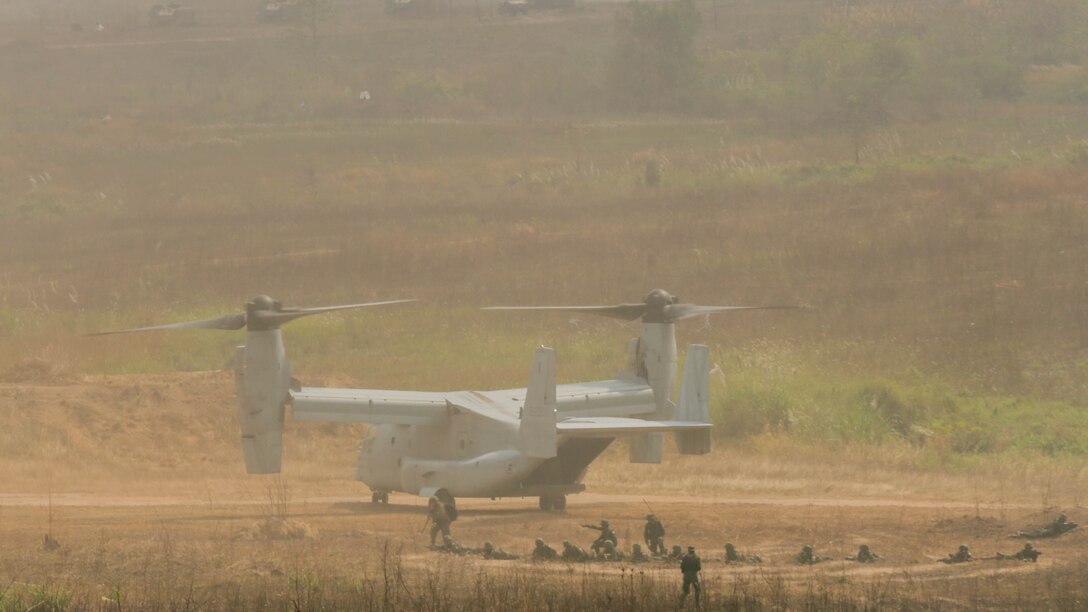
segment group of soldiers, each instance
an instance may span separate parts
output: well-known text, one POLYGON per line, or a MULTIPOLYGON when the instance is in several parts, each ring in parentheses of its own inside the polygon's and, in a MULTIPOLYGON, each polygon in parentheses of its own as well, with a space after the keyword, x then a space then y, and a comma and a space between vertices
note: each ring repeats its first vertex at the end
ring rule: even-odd
MULTIPOLYGON (((620 549, 618 537, 607 519, 602 519, 599 524, 586 524, 581 526, 599 532, 587 551, 570 540, 564 540, 561 552, 550 546, 541 538, 536 538, 530 558, 535 561, 561 560, 569 562, 614 561, 646 562, 655 560, 678 561, 686 557, 680 544, 668 548, 665 543, 665 528, 660 520, 652 513, 646 516, 643 537, 647 550, 637 543, 633 545, 630 553, 626 554, 620 549)), ((458 554, 480 554, 487 559, 518 559, 518 555, 497 549, 488 541, 480 548, 467 548, 460 545, 450 537, 449 526, 456 517, 456 509, 451 500, 432 497, 429 501, 429 520, 433 522, 431 530, 431 548, 437 551, 458 554), (444 538, 442 544, 436 546, 435 539, 440 532, 444 538)), ((1077 523, 1068 521, 1065 514, 1060 514, 1053 522, 1039 529, 1014 533, 1010 537, 1056 537, 1076 527, 1077 523)), ((983 560, 1018 560, 1035 562, 1042 553, 1028 541, 1021 550, 1013 553, 998 553, 983 560)), ((728 564, 760 564, 763 559, 757 554, 745 554, 738 551, 732 543, 726 543, 722 561, 728 564)), ((816 554, 812 545, 806 543, 793 560, 800 565, 811 565, 834 559, 816 554)), ((871 563, 883 560, 882 556, 873 552, 868 544, 861 544, 856 554, 844 557, 848 562, 871 563)), ((973 557, 967 544, 961 544, 957 550, 940 559, 942 563, 953 564, 974 561, 973 557)))
MULTIPOLYGON (((690 591, 694 590, 696 605, 700 605, 700 592, 699 573, 702 569, 701 562, 693 546, 689 546, 686 555, 679 544, 667 549, 665 542, 665 530, 661 521, 652 513, 647 515, 642 537, 649 551, 644 551, 641 544, 633 544, 631 553, 627 555, 620 549, 618 538, 607 519, 602 519, 599 524, 585 524, 581 526, 599 532, 587 551, 566 539, 561 552, 551 547, 541 538, 537 537, 530 556, 533 561, 564 561, 568 562, 615 561, 646 562, 656 560, 671 562, 679 561, 683 580, 679 606, 683 606, 690 591)), ((480 554, 486 559, 518 559, 517 555, 496 548, 488 541, 479 549, 465 548, 456 543, 449 534, 449 525, 456 517, 456 509, 450 500, 433 497, 429 501, 428 516, 434 524, 431 530, 431 550, 456 554, 480 554), (434 545, 437 533, 443 534, 443 545, 434 545)), ((1056 537, 1076 527, 1076 523, 1068 521, 1063 513, 1050 524, 1037 530, 1013 533, 1010 537, 1056 537)), ((999 553, 982 559, 1029 561, 1036 562, 1041 553, 1028 541, 1019 552, 1011 553, 999 553)), ((726 543, 723 561, 728 564, 759 564, 763 561, 759 555, 740 553, 732 543, 726 543)), ((811 565, 833 559, 816 553, 812 545, 806 543, 793 560, 799 565, 811 565)), ((873 563, 884 559, 865 544, 860 544, 857 554, 844 557, 844 560, 862 563, 873 563)), ((950 564, 974 561, 968 545, 962 543, 957 550, 938 561, 950 564)))

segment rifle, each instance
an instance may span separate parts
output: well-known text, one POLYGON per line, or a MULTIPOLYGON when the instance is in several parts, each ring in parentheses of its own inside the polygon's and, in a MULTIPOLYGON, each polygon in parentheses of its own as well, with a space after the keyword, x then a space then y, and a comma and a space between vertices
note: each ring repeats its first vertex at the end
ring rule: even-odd
POLYGON ((431 517, 429 513, 428 514, 425 521, 425 522, 420 531, 420 534, 424 532, 431 521, 431 517))
POLYGON ((643 498, 642 500, 643 502, 647 507, 650 511, 651 514, 656 516, 656 514, 653 510, 649 503, 643 498))

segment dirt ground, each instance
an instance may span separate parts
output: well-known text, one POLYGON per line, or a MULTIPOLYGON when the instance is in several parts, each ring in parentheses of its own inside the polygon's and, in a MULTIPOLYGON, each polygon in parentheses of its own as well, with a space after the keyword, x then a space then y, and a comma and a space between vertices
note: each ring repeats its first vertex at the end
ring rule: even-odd
MULTIPOLYGON (((394 493, 388 506, 373 505, 364 486, 351 480, 352 450, 359 437, 351 428, 287 426, 287 474, 274 478, 245 476, 237 452, 228 374, 220 372, 140 376, 80 377, 31 364, 6 373, 0 389, 0 421, 6 436, 0 493, 0 582, 7 584, 67 584, 98 594, 124 586, 147 594, 151 586, 182 577, 197 585, 238 584, 253 580, 289 581, 303 571, 335 576, 374 575, 379 551, 394 549, 400 570, 425 573, 449 564, 483 573, 516 571, 564 578, 574 571, 603 576, 626 575, 631 563, 579 564, 486 561, 477 556, 456 557, 429 551, 424 500, 394 493)), ((679 457, 667 457, 665 466, 630 468, 621 458, 607 457, 590 469, 590 492, 570 497, 566 512, 541 512, 533 499, 461 500, 462 517, 453 526, 454 537, 465 546, 478 547, 484 542, 526 556, 538 536, 558 549, 567 538, 587 549, 595 534, 580 525, 610 519, 625 551, 640 540, 645 513, 654 511, 666 525, 668 544, 695 545, 704 560, 707 589, 728 590, 738 579, 777 580, 800 589, 814 580, 880 585, 951 585, 965 579, 1044 576, 1062 568, 1083 567, 1088 530, 1078 529, 1060 538, 1034 542, 1043 555, 1037 563, 988 560, 949 566, 936 561, 966 542, 977 557, 1014 552, 1024 543, 1008 534, 1043 525, 1062 509, 1075 521, 1088 520, 1083 508, 1046 507, 1028 497, 993 499, 916 494, 916 485, 876 487, 880 495, 850 496, 847 489, 807 487, 807 493, 782 493, 769 483, 766 490, 730 493, 727 486, 663 494, 650 478, 623 494, 608 484, 610 473, 640 470, 656 479, 677 469, 679 457), (762 565, 728 566, 721 562, 726 541, 763 558, 762 565), (886 559, 871 566, 842 560, 864 542, 886 559), (832 561, 800 567, 792 559, 806 542, 832 561)), ((654 561, 637 566, 642 574, 667 585, 679 575, 674 563, 654 561)), ((713 468, 729 456, 713 455, 681 465, 713 468)))

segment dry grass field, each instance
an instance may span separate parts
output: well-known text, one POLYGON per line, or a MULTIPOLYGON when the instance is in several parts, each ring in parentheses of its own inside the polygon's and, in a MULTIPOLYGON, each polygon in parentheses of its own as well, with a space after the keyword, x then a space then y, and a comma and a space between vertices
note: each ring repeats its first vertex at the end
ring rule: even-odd
POLYGON ((87 332, 224 315, 258 292, 301 306, 419 297, 420 304, 302 320, 284 330, 295 374, 308 384, 437 390, 524 385, 535 345, 557 347, 561 382, 607 377, 619 369, 637 325, 578 317, 478 312, 480 305, 632 303, 656 286, 699 304, 805 304, 803 311, 747 313, 682 323, 678 341, 712 346, 715 449, 708 458, 668 454, 662 466, 629 466, 621 443, 602 456, 565 513, 541 513, 533 500, 468 500, 453 533, 464 544, 528 553, 533 539, 591 541, 579 524, 610 517, 625 545, 637 540, 647 502, 665 520, 669 541, 700 547, 709 609, 1085 609, 1088 592, 1084 529, 1035 545, 1045 553, 1038 563, 983 561, 956 567, 935 562, 963 541, 980 557, 1019 547, 1007 533, 1044 524, 1060 511, 1085 524, 1088 481, 1088 75, 1081 66, 1088 15, 1075 0, 701 2, 690 67, 699 78, 660 95, 624 86, 621 3, 588 2, 511 19, 490 2, 441 4, 432 16, 387 16, 378 2, 320 1, 315 23, 259 24, 253 0, 191 0, 198 19, 191 27, 149 27, 141 0, 8 0, 0 4, 0 609, 418 609, 674 609, 680 575, 671 564, 540 564, 453 557, 426 550, 422 501, 397 494, 389 507, 372 507, 351 469, 362 428, 287 424, 285 473, 279 478, 248 477, 241 463, 229 358, 241 336, 224 332, 86 338, 87 332), (838 560, 800 568, 790 559, 806 542, 837 560, 867 542, 887 560, 866 568, 838 560), (727 540, 764 557, 760 567, 726 567, 720 560, 727 540))

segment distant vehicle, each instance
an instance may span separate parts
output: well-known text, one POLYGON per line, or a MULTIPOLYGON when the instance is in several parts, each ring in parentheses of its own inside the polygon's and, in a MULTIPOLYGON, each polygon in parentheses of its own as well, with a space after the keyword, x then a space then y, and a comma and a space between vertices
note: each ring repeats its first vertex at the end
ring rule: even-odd
POLYGON ((510 16, 528 15, 529 9, 529 4, 528 0, 504 0, 499 6, 497 10, 500 14, 510 16))
POLYGON ((286 406, 290 405, 293 420, 370 424, 357 458, 356 477, 371 489, 373 503, 387 503, 389 492, 399 491, 424 497, 538 497, 541 510, 564 510, 567 495, 585 490, 582 481, 588 467, 617 437, 629 438, 631 463, 661 463, 665 433, 674 433, 680 454, 701 455, 710 452, 709 377, 709 347, 689 345, 677 402, 672 401, 678 361, 674 323, 684 319, 758 307, 701 306, 682 303, 660 288, 649 293, 643 302, 605 306, 555 307, 496 307, 489 310, 554 310, 642 321, 642 333, 628 344, 628 369, 612 379, 557 385, 555 351, 544 347, 536 349, 527 387, 486 391, 428 391, 306 387, 292 378, 279 327, 295 319, 324 312, 400 303, 406 300, 314 308, 287 308, 263 294, 247 302, 244 312, 212 319, 123 330, 115 333, 186 329, 247 330, 246 344, 237 348, 235 366, 241 441, 247 472, 254 474, 278 473, 281 469, 282 443, 286 406))
POLYGON ((263 0, 258 8, 258 19, 262 21, 271 22, 281 22, 298 20, 301 16, 301 8, 298 2, 291 0, 263 0))
POLYGON ((399 14, 410 15, 429 14, 434 12, 436 7, 436 0, 385 0, 385 11, 390 14, 399 14))
POLYGON ((149 23, 153 26, 188 26, 195 25, 195 9, 181 5, 180 3, 171 3, 166 5, 160 4, 156 4, 149 9, 149 23))

